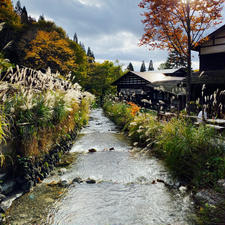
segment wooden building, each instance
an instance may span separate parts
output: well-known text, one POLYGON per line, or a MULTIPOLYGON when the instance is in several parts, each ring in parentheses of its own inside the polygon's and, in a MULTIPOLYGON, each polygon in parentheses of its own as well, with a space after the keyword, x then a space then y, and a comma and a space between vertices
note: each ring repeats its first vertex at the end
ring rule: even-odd
POLYGON ((185 70, 181 69, 171 69, 169 70, 154 71, 144 72, 137 72, 131 71, 127 72, 124 76, 115 81, 112 85, 116 85, 118 93, 124 98, 129 101, 132 101, 144 106, 148 106, 153 108, 157 108, 159 104, 165 107, 169 107, 171 104, 171 100, 173 96, 174 101, 178 100, 179 104, 179 108, 183 108, 185 104, 185 96, 186 94, 183 82, 185 79, 186 74, 185 70))
POLYGON ((192 49, 199 52, 200 62, 200 71, 210 71, 221 70, 225 70, 225 25, 224 25, 209 35, 205 38, 205 41, 201 41, 199 45, 195 48, 192 49))
POLYGON ((200 97, 200 103, 209 105, 207 111, 212 116, 217 116, 221 117, 225 112, 225 95, 223 94, 225 89, 225 24, 218 29, 212 33, 207 36, 203 41, 200 41, 198 45, 193 50, 199 52, 199 56, 200 64, 199 73, 195 73, 192 75, 191 84, 192 95, 194 100, 200 97), (203 93, 202 87, 205 87, 203 93))
POLYGON ((200 41, 197 47, 192 49, 199 52, 199 56, 200 64, 199 73, 194 73, 192 76, 192 95, 194 98, 201 97, 202 86, 206 84, 205 95, 209 96, 218 89, 223 91, 225 88, 225 24, 218 29, 212 33, 207 36, 204 41, 200 41))

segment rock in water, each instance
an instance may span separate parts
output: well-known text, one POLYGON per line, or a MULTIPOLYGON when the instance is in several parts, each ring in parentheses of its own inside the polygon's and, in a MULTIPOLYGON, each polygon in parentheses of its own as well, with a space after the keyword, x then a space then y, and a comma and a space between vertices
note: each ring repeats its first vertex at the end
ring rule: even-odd
POLYGON ((73 179, 72 183, 82 183, 84 181, 79 177, 77 177, 73 179))
POLYGON ((97 150, 93 148, 92 148, 88 150, 89 153, 93 153, 98 151, 97 150))
POLYGON ((108 149, 110 150, 108 151, 111 151, 115 150, 114 147, 112 147, 108 149))
POLYGON ((63 180, 59 182, 59 186, 64 188, 69 187, 70 184, 69 183, 67 180, 63 180))
POLYGON ((96 182, 96 181, 92 179, 88 179, 87 178, 86 183, 91 184, 95 184, 96 182))

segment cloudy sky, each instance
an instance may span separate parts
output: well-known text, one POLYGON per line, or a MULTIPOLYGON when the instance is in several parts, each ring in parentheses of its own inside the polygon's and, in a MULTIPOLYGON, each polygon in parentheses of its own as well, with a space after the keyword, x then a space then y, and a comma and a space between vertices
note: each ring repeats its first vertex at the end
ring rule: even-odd
MULTIPOLYGON (((63 27, 66 31, 68 35, 72 38, 75 32, 77 33, 79 41, 83 42, 86 48, 90 46, 94 53, 97 61, 101 62, 105 60, 109 60, 114 62, 117 60, 126 67, 131 61, 136 70, 140 70, 142 60, 146 62, 146 67, 148 67, 149 61, 152 60, 156 70, 161 62, 165 62, 167 57, 167 52, 159 50, 149 51, 147 47, 139 47, 138 43, 143 33, 144 26, 141 22, 142 18, 141 14, 142 10, 138 6, 139 0, 20 0, 22 6, 25 5, 29 15, 38 19, 40 15, 44 15, 46 19, 55 21, 56 24, 63 27)), ((198 68, 198 58, 196 54, 193 60, 193 67, 194 69, 198 68)), ((13 0, 14 4, 17 0, 13 0)))

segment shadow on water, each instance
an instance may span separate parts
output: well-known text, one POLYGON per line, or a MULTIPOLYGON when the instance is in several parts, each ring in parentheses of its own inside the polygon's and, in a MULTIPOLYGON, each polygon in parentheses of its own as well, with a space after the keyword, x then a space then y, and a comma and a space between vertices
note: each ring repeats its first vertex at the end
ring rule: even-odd
POLYGON ((131 151, 131 146, 128 139, 118 132, 114 124, 107 118, 103 114, 101 109, 92 111, 89 126, 83 129, 80 136, 73 147, 71 152, 82 152, 77 160, 60 179, 72 180, 78 176, 83 180, 90 178, 98 181, 94 184, 81 183, 71 186, 63 199, 56 204, 49 214, 47 224, 58 225, 170 225, 181 225, 192 224, 187 216, 191 214, 192 205, 188 195, 185 196, 178 192, 169 192, 163 183, 153 182, 159 178, 170 183, 171 179, 169 174, 159 160, 138 154, 131 151), (97 153, 88 153, 89 148, 95 148, 97 153), (113 151, 108 150, 113 147, 113 151))

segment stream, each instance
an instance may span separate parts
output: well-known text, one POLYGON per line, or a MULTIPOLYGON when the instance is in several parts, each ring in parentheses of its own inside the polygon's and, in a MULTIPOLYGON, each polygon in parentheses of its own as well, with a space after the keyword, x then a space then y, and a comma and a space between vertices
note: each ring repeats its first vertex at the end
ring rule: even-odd
POLYGON ((170 184, 175 182, 161 161, 151 156, 133 150, 131 143, 128 138, 124 136, 108 118, 104 116, 102 109, 96 109, 91 112, 89 125, 81 130, 81 132, 71 150, 72 154, 77 154, 76 160, 61 174, 54 174, 46 179, 31 192, 18 199, 11 208, 9 219, 9 224, 14 225, 26 225, 30 224, 34 225, 141 225, 192 225, 193 205, 190 195, 177 189, 170 190, 160 180, 170 184), (64 180, 74 183, 66 188, 51 187, 49 184, 64 180), (81 183, 72 182, 75 179, 86 181, 91 179, 97 182, 90 183, 84 182, 81 183), (94 149, 97 151, 90 154, 89 149, 94 149))
POLYGON ((191 213, 192 204, 188 195, 183 195, 178 191, 172 193, 163 183, 153 181, 160 179, 168 182, 172 182, 169 174, 161 162, 157 159, 133 152, 131 144, 128 139, 119 132, 114 124, 109 119, 105 117, 101 109, 92 110, 88 127, 84 128, 71 151, 84 153, 79 156, 77 160, 67 172, 63 175, 63 179, 70 180, 79 177, 83 180, 90 179, 98 181, 94 184, 83 183, 70 187, 65 197, 49 212, 47 224, 58 225, 170 225, 186 225, 191 224, 189 216, 191 213), (97 149, 96 153, 87 153, 90 148, 97 149), (108 150, 113 147, 113 151, 108 150))

